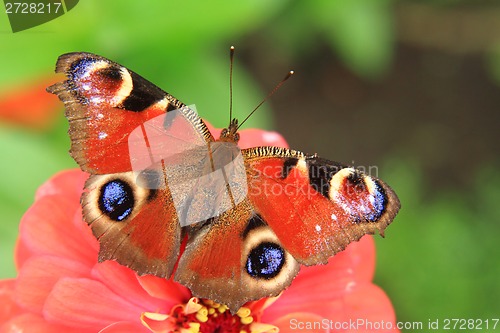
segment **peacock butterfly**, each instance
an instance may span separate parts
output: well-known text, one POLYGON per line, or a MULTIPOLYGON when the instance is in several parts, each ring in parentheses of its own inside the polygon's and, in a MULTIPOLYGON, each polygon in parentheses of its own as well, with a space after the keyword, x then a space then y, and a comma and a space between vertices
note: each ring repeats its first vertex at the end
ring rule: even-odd
POLYGON ((329 258, 366 234, 383 233, 400 209, 399 200, 391 188, 382 181, 349 166, 290 149, 264 146, 240 150, 237 145, 239 139, 237 119, 233 119, 216 140, 193 108, 189 107, 132 71, 103 57, 88 53, 69 53, 59 57, 55 70, 66 75, 68 79, 48 87, 48 92, 55 94, 65 103, 71 141, 70 153, 83 171, 90 173, 81 198, 84 218, 100 243, 99 261, 115 260, 142 275, 149 274, 174 279, 189 288, 193 295, 226 304, 233 314, 246 302, 278 294, 290 285, 302 265, 326 264, 329 258), (185 251, 179 250, 185 241, 185 251))

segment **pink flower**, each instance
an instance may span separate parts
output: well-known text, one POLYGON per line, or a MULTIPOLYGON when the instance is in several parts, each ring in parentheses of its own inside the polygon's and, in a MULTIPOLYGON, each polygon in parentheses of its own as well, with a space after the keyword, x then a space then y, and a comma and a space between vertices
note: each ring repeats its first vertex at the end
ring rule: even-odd
MULTIPOLYGON (((384 322, 394 325, 395 316, 391 303, 383 291, 372 283, 375 261, 374 243, 371 237, 365 237, 359 242, 351 244, 345 251, 337 255, 325 266, 303 267, 291 286, 278 297, 249 302, 235 314, 230 314, 225 306, 193 297, 188 289, 172 281, 151 276, 138 276, 131 270, 112 261, 97 263, 99 244, 82 218, 79 201, 84 182, 88 176, 79 170, 62 171, 40 187, 36 194, 34 203, 22 218, 15 258, 19 273, 17 279, 0 280, 0 333, 11 332, 43 333, 48 332, 106 332, 134 333, 161 332, 279 332, 371 331, 368 326, 353 329, 347 325, 360 319, 374 323, 384 322)), ((287 145, 278 133, 256 130, 246 130, 241 133, 240 146, 271 145, 287 145)))

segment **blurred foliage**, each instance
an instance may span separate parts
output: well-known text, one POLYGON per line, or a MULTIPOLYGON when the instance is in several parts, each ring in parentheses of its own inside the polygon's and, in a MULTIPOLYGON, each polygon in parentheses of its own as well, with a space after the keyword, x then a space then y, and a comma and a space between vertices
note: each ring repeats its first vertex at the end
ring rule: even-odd
MULTIPOLYGON (((86 51, 103 55, 127 66, 188 104, 195 103, 202 117, 219 127, 226 125, 228 114, 228 47, 233 44, 245 48, 257 35, 263 46, 259 53, 273 52, 266 60, 271 66, 279 64, 288 68, 299 62, 314 63, 326 46, 348 70, 367 82, 375 82, 383 78, 393 63, 398 40, 438 49, 445 46, 453 53, 481 52, 490 76, 500 82, 500 38, 476 27, 474 34, 452 40, 448 48, 446 31, 427 31, 416 23, 423 17, 431 28, 434 18, 451 22, 486 21, 480 5, 486 5, 488 13, 498 13, 497 3, 489 1, 476 2, 453 0, 402 1, 378 0, 319 0, 315 1, 263 0, 191 2, 187 1, 128 2, 86 0, 62 17, 41 26, 16 34, 11 34, 6 15, 0 14, 0 103, 26 84, 53 77, 53 67, 58 56, 65 52, 86 51)), ((377 281, 393 300, 399 320, 422 321, 437 318, 491 318, 499 315, 499 305, 500 249, 496 244, 499 227, 500 180, 497 168, 483 165, 475 176, 474 189, 457 191, 453 189, 436 189, 432 183, 427 183, 422 157, 407 158, 409 152, 393 151, 382 176, 399 194, 403 207, 394 224, 387 231, 387 238, 378 242, 377 281)), ((4 121, 0 126, 0 149, 2 153, 0 187, 0 207, 2 214, 0 225, 0 277, 11 277, 16 275, 12 259, 18 222, 31 203, 37 187, 57 171, 76 166, 67 153, 69 142, 66 134, 67 126, 61 112, 59 117, 48 126, 36 129, 4 121)), ((260 87, 236 55, 233 110, 242 119, 262 98, 272 86, 260 87)), ((268 103, 248 122, 248 127, 273 128, 273 121, 268 103)), ((32 101, 20 100, 29 114, 32 101)), ((499 16, 487 15, 492 22, 499 16)), ((5 110, 0 109, 0 120, 5 110)))
POLYGON ((498 222, 500 214, 500 206, 496 203, 500 197, 500 176, 497 169, 486 165, 474 178, 474 187, 468 194, 458 193, 450 189, 441 191, 433 195, 428 195, 425 188, 430 186, 422 173, 418 162, 408 158, 405 164, 395 160, 389 161, 383 169, 385 173, 392 175, 391 183, 402 203, 402 208, 395 222, 387 232, 384 240, 377 237, 377 255, 378 259, 376 280, 390 296, 398 313, 398 319, 402 321, 423 321, 426 326, 427 319, 466 318, 480 319, 499 318, 499 305, 500 285, 496 282, 500 276, 500 266, 498 260, 500 253, 497 237, 500 233, 500 224, 493 222, 498 222))
POLYGON ((279 40, 282 45, 287 47, 289 53, 299 57, 315 49, 320 39, 324 39, 351 70, 367 78, 379 76, 386 70, 390 63, 392 53, 394 32, 389 0, 371 1, 373 0, 339 1, 320 0, 311 2, 303 1, 292 2, 276 20, 272 25, 268 38, 274 41, 279 40))

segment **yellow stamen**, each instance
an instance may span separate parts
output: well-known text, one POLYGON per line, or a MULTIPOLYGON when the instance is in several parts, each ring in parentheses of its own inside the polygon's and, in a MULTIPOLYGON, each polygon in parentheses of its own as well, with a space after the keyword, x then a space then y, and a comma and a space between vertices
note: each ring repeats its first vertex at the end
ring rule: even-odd
POLYGON ((198 310, 198 313, 203 316, 207 316, 208 315, 208 311, 207 307, 203 306, 202 307, 202 308, 198 310))
POLYGON ((241 307, 237 312, 236 315, 240 317, 240 318, 247 317, 251 314, 251 310, 249 308, 245 307, 241 307))
POLYGON ((182 328, 180 329, 180 333, 199 333, 200 329, 200 323, 189 323, 189 328, 182 328))
POLYGON ((203 323, 208 321, 208 316, 205 314, 201 312, 199 312, 195 315, 196 319, 200 322, 204 322, 203 323))
POLYGON ((242 324, 247 325, 253 322, 253 318, 252 316, 248 316, 246 317, 242 317, 240 320, 242 324))
POLYGON ((197 333, 199 332, 200 328, 200 323, 189 323, 190 329, 192 332, 197 333))
POLYGON ((197 320, 201 322, 207 322, 208 320, 208 309, 204 306, 203 306, 197 311, 196 316, 197 320))

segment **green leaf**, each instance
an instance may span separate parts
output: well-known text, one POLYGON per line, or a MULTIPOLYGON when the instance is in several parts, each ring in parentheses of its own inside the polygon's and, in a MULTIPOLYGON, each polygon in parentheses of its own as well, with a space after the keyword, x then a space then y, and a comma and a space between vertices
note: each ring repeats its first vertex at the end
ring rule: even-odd
POLYGON ((391 7, 391 2, 384 0, 324 0, 313 2, 315 17, 312 21, 321 27, 333 47, 345 63, 354 71, 367 78, 374 78, 384 73, 392 60, 393 34, 393 27, 391 7))
MULTIPOLYGON (((86 51, 93 52, 109 57, 113 55, 122 55, 132 52, 140 52, 140 58, 151 59, 156 55, 147 52, 153 46, 161 47, 162 51, 157 56, 161 57, 166 53, 175 54, 177 59, 184 58, 184 51, 194 45, 209 45, 228 39, 234 39, 256 28, 263 22, 269 19, 286 4, 287 0, 266 1, 262 0, 231 2, 217 0, 208 2, 143 2, 91 1, 80 1, 76 7, 61 17, 40 26, 15 34, 8 32, 0 34, 0 45, 8 45, 8 52, 3 52, 0 67, 0 85, 19 82, 35 75, 52 74, 56 57, 65 52, 86 51), (147 13, 146 17, 137 13, 147 13), (32 55, 36 49, 36 58, 32 55)), ((8 21, 3 17, 0 27, 4 26, 9 32, 8 21)))

